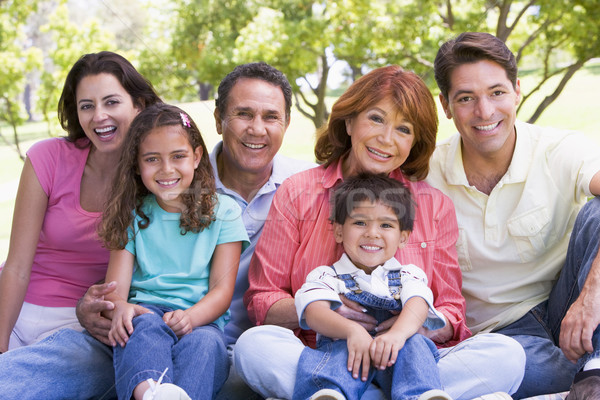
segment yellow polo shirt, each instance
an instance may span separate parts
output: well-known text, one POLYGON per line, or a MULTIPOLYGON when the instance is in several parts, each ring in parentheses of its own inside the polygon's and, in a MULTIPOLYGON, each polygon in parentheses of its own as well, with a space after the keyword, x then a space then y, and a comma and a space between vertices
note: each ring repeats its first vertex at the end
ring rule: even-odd
POLYGON ((518 320, 532 308, 547 299, 564 263, 570 235, 577 214, 590 195, 589 184, 595 173, 600 170, 600 152, 597 145, 580 133, 545 128, 517 121, 516 126, 517 137, 515 150, 509 169, 489 195, 480 192, 468 183, 462 161, 460 138, 458 134, 438 144, 430 164, 431 171, 426 181, 452 198, 456 209, 459 231, 457 246, 459 262, 463 275, 463 292, 467 305, 467 324, 473 333, 498 329, 518 320))

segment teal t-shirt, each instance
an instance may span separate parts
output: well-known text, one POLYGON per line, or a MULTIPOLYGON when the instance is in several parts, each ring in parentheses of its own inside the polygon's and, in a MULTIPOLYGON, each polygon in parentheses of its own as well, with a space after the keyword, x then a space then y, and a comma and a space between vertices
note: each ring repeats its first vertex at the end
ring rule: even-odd
MULTIPOLYGON (((130 303, 147 303, 165 306, 175 309, 187 309, 196 303, 208 293, 210 268, 213 254, 217 245, 232 242, 243 241, 243 249, 249 245, 247 233, 242 220, 240 207, 228 196, 218 194, 218 203, 215 207, 215 220, 206 228, 198 233, 188 232, 183 236, 179 225, 180 213, 168 213, 160 207, 153 195, 146 196, 142 208, 151 221, 146 229, 139 229, 137 223, 141 219, 136 216, 134 221, 135 235, 130 234, 131 239, 125 248, 136 257, 129 296, 130 303)), ((214 322, 222 329, 229 319, 228 311, 214 322)))

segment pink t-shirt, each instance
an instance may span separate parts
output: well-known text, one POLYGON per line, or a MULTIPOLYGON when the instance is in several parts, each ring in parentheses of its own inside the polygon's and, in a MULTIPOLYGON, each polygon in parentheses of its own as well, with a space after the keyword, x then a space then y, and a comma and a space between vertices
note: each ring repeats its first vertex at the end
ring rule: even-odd
MULTIPOLYGON (((30 281, 25 301, 36 305, 52 307, 74 307, 79 299, 92 284, 105 277, 110 252, 102 247, 96 232, 96 228, 101 216, 101 212, 89 212, 82 209, 80 201, 80 185, 90 147, 80 148, 62 138, 52 138, 35 143, 27 153, 39 181, 48 198, 48 204, 33 263, 30 281)), ((82 145, 88 144, 85 139, 78 143, 82 145)))

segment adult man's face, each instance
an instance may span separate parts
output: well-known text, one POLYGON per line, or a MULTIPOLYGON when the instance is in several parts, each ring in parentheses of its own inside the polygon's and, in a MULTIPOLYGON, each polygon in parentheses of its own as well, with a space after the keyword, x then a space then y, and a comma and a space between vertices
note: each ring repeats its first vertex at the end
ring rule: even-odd
POLYGON ((447 117, 453 119, 456 127, 461 135, 464 155, 475 154, 481 157, 487 157, 500 154, 504 151, 512 151, 516 136, 514 126, 516 118, 516 107, 520 100, 520 85, 518 81, 515 89, 507 76, 505 70, 497 63, 487 60, 483 60, 474 63, 464 64, 456 68, 452 73, 450 79, 451 84, 447 100, 440 94, 440 99, 447 117))
POLYGON ((217 132, 223 136, 223 145, 222 156, 225 157, 224 162, 240 171, 261 174, 270 174, 273 158, 281 146, 285 131, 289 124, 285 112, 285 101, 283 93, 280 87, 260 79, 250 78, 242 78, 236 82, 229 93, 225 115, 220 115, 217 109, 215 115, 217 132))

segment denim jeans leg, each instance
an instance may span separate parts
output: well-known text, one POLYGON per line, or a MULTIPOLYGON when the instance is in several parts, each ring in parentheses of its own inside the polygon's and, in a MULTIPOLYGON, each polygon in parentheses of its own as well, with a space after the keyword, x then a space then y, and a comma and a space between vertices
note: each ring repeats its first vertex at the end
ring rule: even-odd
POLYGON ((349 400, 359 400, 373 378, 374 371, 372 368, 366 382, 361 381, 360 377, 355 379, 347 369, 348 353, 347 340, 335 340, 324 338, 318 341, 317 350, 306 347, 301 354, 298 364, 293 400, 306 400, 319 390, 324 389, 331 389, 339 391, 349 400))
MULTIPOLYGON (((560 330, 562 321, 569 308, 579 295, 583 287, 598 251, 598 246, 600 242, 600 198, 594 198, 586 203, 578 215, 570 239, 566 260, 560 276, 551 293, 548 302, 548 324, 551 330, 555 343, 559 343, 560 330)), ((600 332, 597 328, 593 337, 594 355, 584 355, 577 366, 582 369, 584 363, 592 356, 597 357, 600 350, 600 332)))
POLYGON ((80 332, 70 329, 62 329, 37 343, 10 351, 0 356, 0 397, 7 399, 45 399, 50 400, 73 399, 100 399, 107 400, 116 398, 114 387, 114 372, 112 362, 112 349, 93 338, 86 332, 80 332))
POLYGON ((116 380, 116 388, 119 399, 129 400, 133 391, 138 384, 148 379, 158 380, 164 370, 169 369, 161 382, 168 383, 173 383, 172 346, 176 343, 177 338, 172 330, 161 320, 164 310, 145 304, 143 306, 154 312, 140 315, 132 319, 134 330, 125 347, 114 346, 114 364, 116 380))
POLYGON ((192 399, 212 399, 221 388, 229 373, 229 361, 225 344, 225 338, 223 332, 214 324, 196 327, 192 332, 181 337, 172 350, 174 383, 185 390, 192 399))
POLYGON ((384 393, 391 397, 391 400, 410 399, 418 399, 419 396, 429 390, 436 389, 442 389, 439 370, 437 363, 437 349, 435 345, 431 340, 420 334, 415 334, 406 341, 404 346, 398 353, 397 361, 393 366, 383 371, 379 370, 375 372, 374 382, 378 383, 384 393))
POLYGON ((570 362, 554 342, 550 330, 545 323, 544 318, 546 314, 547 302, 543 302, 517 321, 497 331, 509 336, 518 341, 525 351, 526 357, 525 375, 519 388, 512 398, 519 399, 538 395, 565 391, 569 389, 577 369, 576 365, 570 362))

